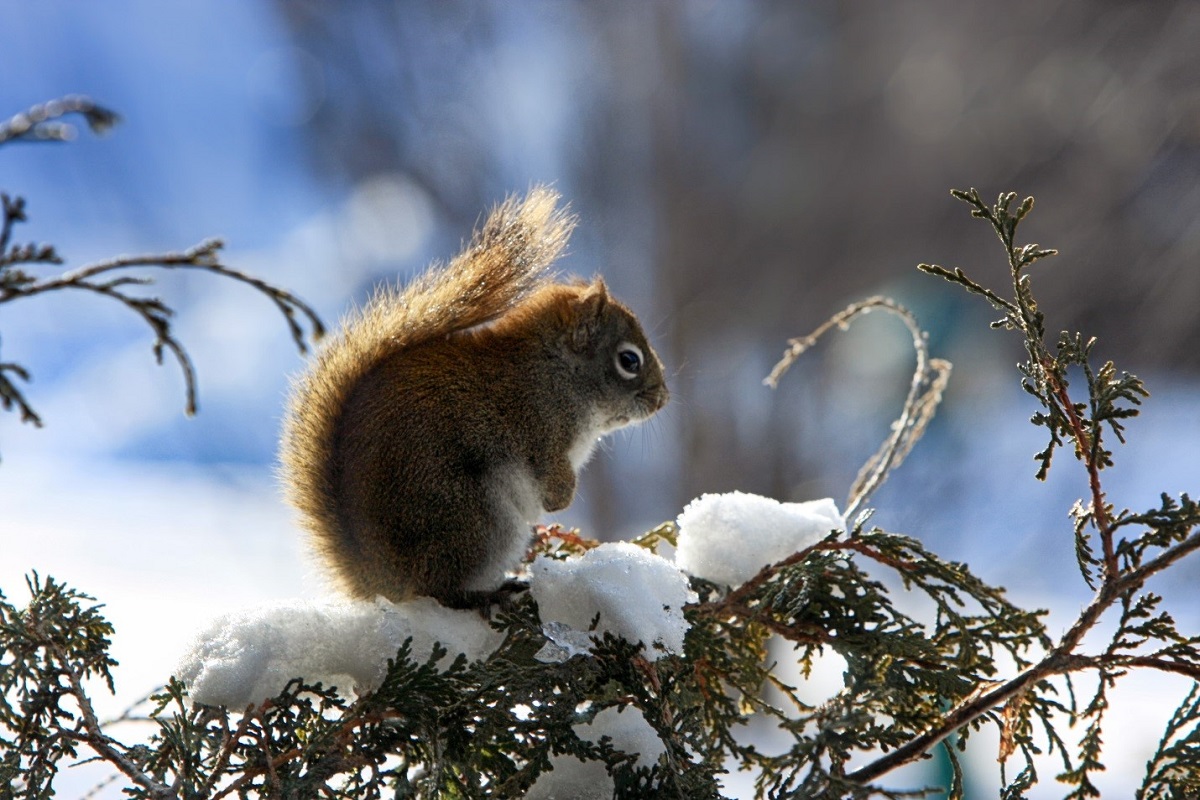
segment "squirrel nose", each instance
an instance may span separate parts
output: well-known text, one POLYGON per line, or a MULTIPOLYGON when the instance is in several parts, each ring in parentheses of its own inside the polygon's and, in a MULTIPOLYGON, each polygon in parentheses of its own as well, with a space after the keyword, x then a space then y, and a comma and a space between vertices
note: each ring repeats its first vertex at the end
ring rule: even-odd
POLYGON ((656 412, 665 406, 669 399, 669 391, 664 383, 657 387, 653 397, 653 401, 654 403, 652 411, 656 412))

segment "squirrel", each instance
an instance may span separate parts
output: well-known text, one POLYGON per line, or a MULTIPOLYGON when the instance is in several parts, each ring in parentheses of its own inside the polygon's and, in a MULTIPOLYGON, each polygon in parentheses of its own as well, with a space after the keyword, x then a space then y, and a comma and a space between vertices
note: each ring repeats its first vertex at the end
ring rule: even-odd
POLYGON ((521 200, 511 197, 493 210, 462 252, 443 267, 436 264, 402 289, 380 288, 364 308, 349 315, 338 335, 320 348, 309 370, 292 385, 281 445, 282 476, 289 502, 299 510, 315 553, 342 592, 366 600, 381 595, 395 603, 423 595, 457 608, 487 606, 506 591, 506 573, 516 567, 532 540, 532 526, 541 513, 565 509, 574 497, 578 472, 603 434, 651 417, 669 398, 662 365, 632 311, 611 297, 602 279, 557 283, 548 271, 565 246, 576 217, 557 207, 558 193, 537 185, 521 200))

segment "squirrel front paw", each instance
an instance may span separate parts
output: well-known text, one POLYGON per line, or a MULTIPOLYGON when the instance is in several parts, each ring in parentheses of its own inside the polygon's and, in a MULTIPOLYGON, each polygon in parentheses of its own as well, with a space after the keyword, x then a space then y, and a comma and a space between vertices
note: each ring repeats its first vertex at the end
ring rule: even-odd
POLYGON ((576 476, 569 462, 564 458, 559 461, 550 469, 540 476, 540 483, 542 495, 541 501, 544 511, 551 512, 562 510, 569 506, 574 497, 576 485, 576 476))

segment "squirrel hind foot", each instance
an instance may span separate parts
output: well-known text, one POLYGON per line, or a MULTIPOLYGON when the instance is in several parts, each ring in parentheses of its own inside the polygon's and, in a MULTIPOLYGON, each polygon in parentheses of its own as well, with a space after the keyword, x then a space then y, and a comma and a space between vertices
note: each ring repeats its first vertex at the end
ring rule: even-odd
POLYGON ((477 609, 484 618, 492 618, 494 611, 509 611, 529 589, 528 581, 511 577, 494 590, 464 590, 443 598, 434 598, 447 607, 462 610, 477 609))

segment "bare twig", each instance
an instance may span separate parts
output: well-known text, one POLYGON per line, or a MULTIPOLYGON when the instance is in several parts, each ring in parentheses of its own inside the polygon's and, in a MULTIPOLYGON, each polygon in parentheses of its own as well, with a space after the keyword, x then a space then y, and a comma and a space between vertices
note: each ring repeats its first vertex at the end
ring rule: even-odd
POLYGON ((942 359, 930 359, 928 355, 927 336, 909 310, 889 298, 877 296, 852 304, 826 321, 808 336, 790 340, 788 349, 763 382, 774 389, 782 377, 798 357, 814 345, 821 337, 834 328, 845 330, 855 318, 878 308, 888 311, 901 319, 911 333, 917 361, 908 395, 903 405, 900 417, 892 423, 892 431, 880 448, 861 468, 849 493, 844 514, 849 519, 855 516, 892 471, 903 462, 935 414, 951 372, 951 363, 942 359))
POLYGON ((126 707, 119 715, 105 720, 100 723, 102 728, 107 728, 110 726, 126 722, 154 722, 153 718, 148 716, 135 715, 135 711, 144 704, 150 701, 153 696, 165 690, 165 686, 159 686, 144 695, 126 707))
POLYGON ((36 105, 0 124, 0 144, 15 141, 67 141, 75 137, 75 126, 55 121, 72 113, 82 115, 89 128, 96 133, 104 133, 121 120, 118 114, 97 104, 89 98, 81 95, 69 95, 59 99, 36 105))
MULTIPOLYGON (((186 411, 190 416, 196 412, 196 380, 194 367, 182 343, 174 335, 169 321, 174 312, 158 298, 138 297, 127 292, 128 287, 152 283, 149 278, 129 276, 101 277, 115 271, 138 267, 174 269, 198 269, 233 279, 246 284, 266 295, 284 315, 294 342, 302 352, 307 351, 304 330, 298 318, 303 317, 311 328, 314 340, 323 336, 324 327, 314 310, 292 293, 220 263, 218 254, 224 244, 218 239, 208 239, 182 252, 116 257, 64 273, 56 278, 30 281, 15 285, 0 285, 0 303, 65 289, 81 290, 108 297, 121 303, 142 318, 155 333, 153 351, 160 364, 164 349, 171 352, 183 372, 186 388, 186 411)), ((0 375, 0 401, 18 403, 24 413, 33 413, 12 385, 0 375)), ((22 368, 17 375, 27 379, 28 375, 22 368)), ((14 370, 15 365, 3 365, 0 369, 14 370)))

